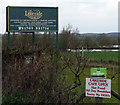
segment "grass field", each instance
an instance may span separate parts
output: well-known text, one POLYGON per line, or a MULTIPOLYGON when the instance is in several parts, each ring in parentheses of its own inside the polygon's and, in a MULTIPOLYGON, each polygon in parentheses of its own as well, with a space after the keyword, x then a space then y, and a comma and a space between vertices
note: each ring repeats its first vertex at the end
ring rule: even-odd
MULTIPOLYGON (((120 52, 118 50, 117 52, 113 51, 114 52, 110 51, 112 52, 108 51, 103 51, 99 52, 86 52, 82 54, 85 54, 91 58, 92 59, 101 60, 102 59, 106 61, 113 60, 114 61, 118 61, 118 57, 120 52)), ((75 57, 75 56, 77 52, 69 52, 68 54, 74 57, 75 57)))
POLYGON ((102 59, 106 61, 113 60, 114 61, 118 61, 118 57, 119 53, 118 51, 116 52, 111 52, 113 51, 110 52, 104 51, 102 52, 89 52, 88 55, 90 58, 98 60, 102 59))

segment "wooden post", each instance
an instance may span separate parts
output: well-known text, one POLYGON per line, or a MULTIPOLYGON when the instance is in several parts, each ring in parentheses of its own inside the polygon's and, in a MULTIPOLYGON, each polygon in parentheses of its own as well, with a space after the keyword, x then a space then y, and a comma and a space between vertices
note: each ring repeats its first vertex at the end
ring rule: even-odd
POLYGON ((119 100, 120 100, 120 95, 114 91, 112 90, 111 89, 111 94, 119 100))

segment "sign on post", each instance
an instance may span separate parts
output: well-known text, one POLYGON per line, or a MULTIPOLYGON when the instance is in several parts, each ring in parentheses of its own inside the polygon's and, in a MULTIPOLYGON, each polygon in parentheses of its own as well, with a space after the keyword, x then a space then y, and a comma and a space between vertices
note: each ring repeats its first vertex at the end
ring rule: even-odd
POLYGON ((107 98, 111 98, 111 79, 104 79, 90 78, 86 78, 86 96, 93 97, 100 97, 107 98))
POLYGON ((58 32, 58 7, 22 7, 8 6, 6 9, 6 31, 9 32, 33 32, 40 31, 44 32, 45 31, 50 32, 48 31, 58 32))
POLYGON ((91 78, 102 78, 100 79, 105 78, 106 78, 107 72, 106 73, 106 68, 91 68, 91 78))
POLYGON ((35 38, 34 32, 56 32, 56 47, 58 50, 58 7, 25 7, 13 6, 10 6, 6 7, 6 30, 8 33, 8 47, 10 44, 10 32, 32 32, 33 34, 33 42, 34 44, 35 38))

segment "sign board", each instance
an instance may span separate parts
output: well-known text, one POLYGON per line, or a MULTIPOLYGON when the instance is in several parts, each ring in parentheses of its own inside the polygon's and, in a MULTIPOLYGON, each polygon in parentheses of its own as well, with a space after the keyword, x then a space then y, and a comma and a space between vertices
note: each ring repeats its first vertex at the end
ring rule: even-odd
POLYGON ((105 78, 106 78, 106 73, 107 75, 106 68, 91 68, 91 78, 102 78, 100 79, 105 78))
POLYGON ((20 7, 8 6, 6 9, 6 31, 9 32, 28 32, 43 31, 43 32, 45 31, 49 31, 58 32, 58 7, 20 7))
POLYGON ((93 97, 100 97, 107 98, 111 98, 111 79, 97 79, 93 78, 95 79, 90 78, 86 78, 86 96, 93 97))

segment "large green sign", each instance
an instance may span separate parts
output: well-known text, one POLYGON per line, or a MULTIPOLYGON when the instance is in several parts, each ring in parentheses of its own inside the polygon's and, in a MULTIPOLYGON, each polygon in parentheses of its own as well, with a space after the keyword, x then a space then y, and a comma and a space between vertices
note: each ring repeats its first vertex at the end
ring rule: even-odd
POLYGON ((91 78, 102 78, 100 79, 105 78, 106 78, 106 73, 107 75, 106 68, 91 68, 91 78))
POLYGON ((58 7, 18 7, 8 6, 6 9, 6 31, 9 32, 27 32, 44 31, 49 31, 58 32, 58 7))

